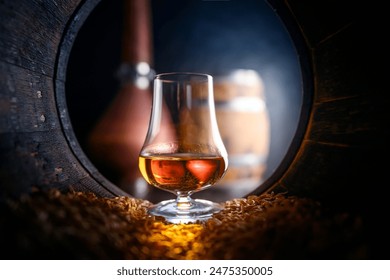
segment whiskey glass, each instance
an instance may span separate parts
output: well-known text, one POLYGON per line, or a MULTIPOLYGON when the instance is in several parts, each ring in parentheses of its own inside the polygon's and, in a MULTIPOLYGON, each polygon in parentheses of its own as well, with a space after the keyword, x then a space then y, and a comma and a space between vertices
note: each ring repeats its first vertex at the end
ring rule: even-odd
POLYGON ((215 213, 222 209, 220 204, 205 199, 192 199, 191 195, 211 187, 224 175, 228 167, 228 160, 227 153, 219 132, 216 117, 213 90, 213 78, 209 74, 195 73, 175 72, 156 75, 154 79, 153 99, 148 130, 145 141, 139 155, 139 168, 143 177, 150 185, 176 195, 175 199, 161 201, 149 208, 149 214, 163 217, 170 223, 188 223, 207 220, 215 213))

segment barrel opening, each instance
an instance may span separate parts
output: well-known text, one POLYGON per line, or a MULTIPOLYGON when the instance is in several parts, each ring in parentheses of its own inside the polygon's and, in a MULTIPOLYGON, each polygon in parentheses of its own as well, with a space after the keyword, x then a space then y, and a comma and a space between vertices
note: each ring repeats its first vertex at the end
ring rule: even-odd
MULTIPOLYGON (((302 134, 302 115, 307 114, 302 108, 307 103, 306 66, 302 66, 302 50, 299 36, 295 36, 296 30, 284 11, 276 9, 274 4, 263 1, 223 1, 218 3, 210 1, 177 1, 168 7, 159 1, 151 0, 149 8, 151 19, 150 37, 152 44, 151 66, 156 73, 175 71, 204 72, 213 75, 217 116, 223 140, 228 149, 230 161, 229 171, 219 185, 198 195, 220 201, 262 192, 269 188, 287 165, 299 143, 298 134, 302 134)), ((112 183, 132 196, 155 201, 160 200, 164 194, 146 185, 142 178, 127 177, 121 169, 109 164, 110 159, 99 157, 99 153, 90 149, 88 141, 91 133, 98 122, 105 118, 105 114, 123 88, 117 76, 118 70, 123 63, 123 38, 125 31, 123 1, 86 1, 85 20, 73 29, 68 60, 64 67, 66 108, 69 115, 67 122, 73 128, 67 135, 76 142, 74 149, 92 174, 108 184, 112 183)), ((136 102, 126 107, 125 103, 132 101, 124 98, 118 110, 136 111, 141 105, 136 102)), ((114 151, 111 144, 100 149, 121 157, 126 157, 126 153, 114 151)), ((126 137, 134 139, 145 136, 128 133, 126 137)), ((112 140, 119 149, 124 146, 120 141, 112 140)), ((141 114, 148 115, 150 110, 145 106, 141 114)), ((112 126, 121 123, 119 119, 112 122, 112 126)), ((134 122, 130 122, 128 127, 134 126, 134 122)))

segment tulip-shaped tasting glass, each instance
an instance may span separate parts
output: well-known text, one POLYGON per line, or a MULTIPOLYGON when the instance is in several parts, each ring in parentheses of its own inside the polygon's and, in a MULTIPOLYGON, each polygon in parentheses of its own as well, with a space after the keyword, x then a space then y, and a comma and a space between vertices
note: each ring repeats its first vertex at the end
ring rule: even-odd
POLYGON ((154 80, 153 100, 149 125, 145 141, 139 156, 139 168, 146 181, 153 186, 176 195, 176 199, 163 201, 151 207, 149 213, 156 216, 162 216, 170 223, 185 223, 208 220, 215 213, 221 210, 221 205, 207 200, 190 198, 192 194, 206 189, 214 185, 226 172, 228 165, 227 153, 219 132, 216 118, 213 91, 213 80, 211 75, 196 73, 167 73, 157 75, 154 80))

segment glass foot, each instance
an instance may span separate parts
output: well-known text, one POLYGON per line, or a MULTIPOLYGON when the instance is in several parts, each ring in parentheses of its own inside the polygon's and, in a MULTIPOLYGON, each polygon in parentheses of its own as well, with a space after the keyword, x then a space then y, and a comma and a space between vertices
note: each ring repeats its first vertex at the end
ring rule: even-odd
POLYGON ((220 204, 212 202, 207 200, 197 199, 192 199, 190 206, 186 207, 181 206, 180 208, 178 205, 178 201, 174 199, 170 200, 163 201, 149 208, 149 214, 156 216, 161 216, 165 218, 168 222, 176 224, 182 224, 194 222, 207 220, 212 217, 213 214, 218 212, 222 210, 222 206, 220 204))

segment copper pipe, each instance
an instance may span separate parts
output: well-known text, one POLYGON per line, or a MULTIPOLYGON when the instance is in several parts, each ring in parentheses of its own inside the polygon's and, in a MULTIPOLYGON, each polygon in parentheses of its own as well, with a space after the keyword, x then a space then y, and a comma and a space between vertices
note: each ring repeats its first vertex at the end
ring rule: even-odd
POLYGON ((151 9, 149 0, 124 0, 124 26, 122 48, 122 58, 123 62, 135 64, 139 62, 146 62, 150 64, 152 63, 152 48, 151 9))

